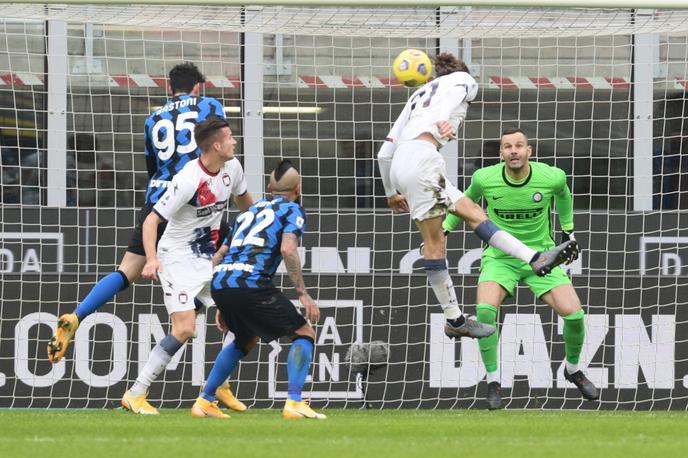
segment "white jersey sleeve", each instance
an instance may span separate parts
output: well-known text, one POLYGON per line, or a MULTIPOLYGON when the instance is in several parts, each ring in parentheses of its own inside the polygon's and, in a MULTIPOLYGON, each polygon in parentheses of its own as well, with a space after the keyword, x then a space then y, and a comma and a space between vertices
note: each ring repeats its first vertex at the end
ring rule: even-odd
POLYGON ((390 172, 392 160, 397 147, 399 138, 407 123, 411 112, 411 105, 408 101, 387 136, 377 155, 380 172, 386 196, 389 197, 397 193, 391 185, 390 176, 390 172))
POLYGON ((164 194, 152 208, 161 217, 168 221, 194 196, 197 184, 190 175, 191 168, 185 166, 180 172, 175 175, 164 194))

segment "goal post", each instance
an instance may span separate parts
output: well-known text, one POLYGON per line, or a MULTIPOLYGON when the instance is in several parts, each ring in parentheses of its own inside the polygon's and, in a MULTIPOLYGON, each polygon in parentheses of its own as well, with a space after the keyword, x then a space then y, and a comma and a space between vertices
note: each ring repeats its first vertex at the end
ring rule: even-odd
MULTIPOLYGON (((411 92, 394 80, 390 62, 405 48, 420 48, 432 56, 448 48, 464 59, 481 87, 457 140, 444 149, 451 179, 464 190, 474 170, 497 162, 500 132, 518 126, 530 135, 535 159, 564 169, 574 196, 576 235, 585 251, 568 270, 586 311, 586 339, 582 359, 588 375, 601 389, 601 402, 587 405, 563 377, 563 325, 557 315, 522 286, 500 309, 500 371, 506 408, 688 409, 688 111, 688 7, 685 2, 537 1, 351 1, 347 2, 257 1, 247 6, 235 1, 115 1, 16 2, 4 5, 0 17, 0 138, 2 173, 0 233, 0 407, 108 407, 116 404, 157 342, 167 333, 168 320, 159 286, 140 281, 84 321, 64 362, 51 367, 44 350, 59 315, 72 310, 98 279, 116 269, 143 200, 147 179, 143 154, 143 124, 149 113, 166 102, 166 75, 177 62, 194 61, 207 77, 204 93, 220 100, 239 143, 239 153, 254 194, 260 196, 271 168, 286 157, 300 168, 308 223, 301 250, 307 286, 323 311, 306 395, 323 407, 433 408, 482 407, 486 389, 477 341, 451 342, 443 336, 441 311, 421 269, 418 233, 408 215, 392 216, 386 205, 374 155, 411 92), (379 355, 367 372, 360 361, 348 364, 352 346, 379 355)), ((198 334, 151 388, 150 399, 157 407, 190 407, 223 342, 210 310, 197 315, 198 334)), ((230 379, 238 397, 254 407, 274 406, 286 395, 286 342, 260 345, 230 379)), ((448 237, 448 263, 463 310, 474 315, 481 244, 469 229, 463 228, 448 237)), ((281 268, 275 282, 289 292, 291 284, 281 268)))

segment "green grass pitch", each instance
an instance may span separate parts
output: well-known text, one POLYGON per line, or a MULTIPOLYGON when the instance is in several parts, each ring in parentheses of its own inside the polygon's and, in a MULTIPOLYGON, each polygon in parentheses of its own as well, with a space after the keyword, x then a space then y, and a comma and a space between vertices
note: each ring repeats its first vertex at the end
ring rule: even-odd
POLYGON ((283 421, 278 410, 254 409, 226 420, 191 418, 189 409, 162 410, 160 417, 141 417, 119 410, 0 410, 0 456, 41 458, 70 457, 184 458, 225 456, 240 457, 372 457, 376 458, 465 456, 510 458, 517 457, 628 457, 635 456, 668 458, 688 455, 688 412, 600 412, 552 411, 399 410, 371 411, 330 409, 323 411, 330 417, 325 421, 283 421))

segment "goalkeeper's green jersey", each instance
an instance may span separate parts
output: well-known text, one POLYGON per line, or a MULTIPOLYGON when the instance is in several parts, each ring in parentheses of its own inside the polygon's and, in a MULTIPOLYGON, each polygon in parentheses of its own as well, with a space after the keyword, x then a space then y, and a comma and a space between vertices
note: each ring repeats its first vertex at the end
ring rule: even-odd
MULTIPOLYGON (((531 248, 538 250, 544 250, 555 246, 551 224, 551 205, 554 198, 562 230, 573 231, 572 197, 566 181, 566 173, 560 169, 540 162, 529 162, 530 174, 519 183, 509 178, 503 163, 477 170, 473 176, 469 187, 464 194, 475 202, 484 197, 489 218, 500 228, 510 233, 531 248)), ((483 256, 499 257, 508 256, 501 251, 489 246, 484 252, 483 256)))

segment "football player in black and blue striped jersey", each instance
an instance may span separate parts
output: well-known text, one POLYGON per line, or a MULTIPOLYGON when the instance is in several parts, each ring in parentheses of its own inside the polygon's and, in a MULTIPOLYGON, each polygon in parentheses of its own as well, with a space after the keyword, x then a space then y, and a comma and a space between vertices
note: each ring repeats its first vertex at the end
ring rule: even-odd
MULTIPOLYGON (((195 125, 212 115, 224 118, 224 108, 218 100, 200 95, 205 77, 193 63, 182 63, 173 67, 169 73, 169 90, 172 96, 162 107, 151 114, 145 124, 144 130, 145 150, 147 167, 150 178, 143 207, 137 217, 137 223, 129 245, 116 271, 99 280, 86 297, 72 313, 62 315, 58 321, 57 329, 48 346, 48 359, 55 364, 62 359, 81 321, 112 299, 114 295, 123 290, 139 278, 146 261, 142 238, 141 226, 155 204, 164 192, 169 182, 182 168, 185 164, 199 157, 200 152, 193 135, 195 125)), ((158 229, 158 241, 164 232, 165 224, 161 224, 158 229)))
POLYGON ((216 318, 219 327, 234 332, 235 339, 220 352, 209 375, 208 380, 192 409, 193 416, 206 416, 216 396, 216 390, 234 370, 240 361, 256 344, 259 337, 266 343, 284 337, 292 338, 292 343, 287 360, 288 382, 288 397, 283 410, 283 417, 289 419, 326 419, 325 415, 315 412, 302 398, 302 390, 312 360, 315 332, 306 318, 315 324, 321 315, 318 306, 308 293, 304 283, 298 251, 299 240, 305 228, 305 213, 298 201, 300 194, 300 176, 289 160, 283 160, 271 174, 269 189, 272 196, 259 201, 237 217, 232 233, 215 256, 215 265, 211 293, 218 310, 216 318), (299 300, 304 307, 305 318, 297 310, 292 302, 273 285, 272 278, 283 259, 299 300))

